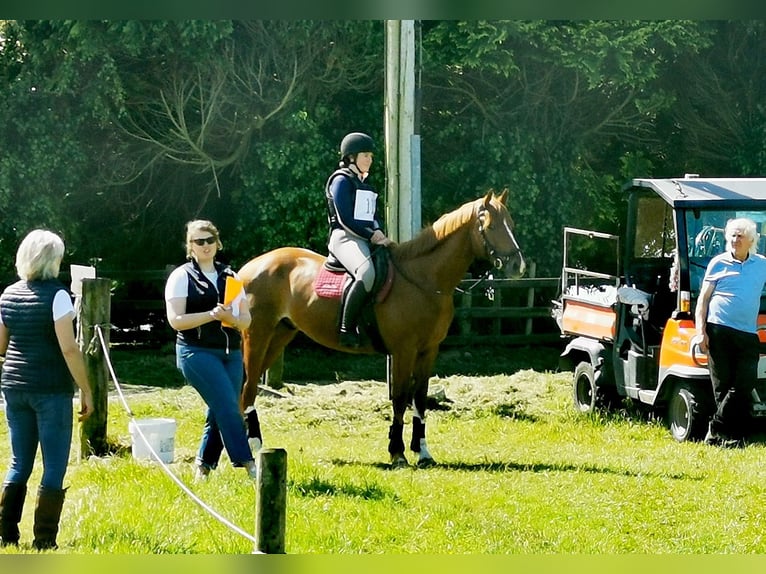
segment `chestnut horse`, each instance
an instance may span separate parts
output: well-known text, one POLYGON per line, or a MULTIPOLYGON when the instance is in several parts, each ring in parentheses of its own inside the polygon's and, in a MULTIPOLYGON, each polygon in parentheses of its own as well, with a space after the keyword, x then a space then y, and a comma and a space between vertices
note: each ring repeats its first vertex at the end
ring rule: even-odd
MULTIPOLYGON (((388 449, 392 466, 408 466, 403 439, 404 413, 411 403, 413 408, 411 450, 418 454, 418 466, 435 464, 426 444, 425 431, 426 403, 429 379, 441 342, 446 336, 454 315, 453 292, 472 263, 478 259, 489 260, 496 272, 512 278, 523 275, 525 265, 519 246, 513 234, 514 224, 506 207, 507 189, 498 196, 491 192, 442 216, 411 240, 390 246, 390 255, 395 274, 387 297, 373 306, 380 335, 390 359, 389 394, 393 410, 393 421, 390 427, 388 449)), ((249 261, 238 271, 250 299, 252 322, 242 338, 246 377, 242 398, 242 409, 254 404, 260 377, 299 331, 325 347, 352 353, 377 353, 371 344, 353 349, 340 347, 337 329, 340 300, 316 296, 313 281, 327 258, 307 249, 284 247, 263 254, 249 261)))

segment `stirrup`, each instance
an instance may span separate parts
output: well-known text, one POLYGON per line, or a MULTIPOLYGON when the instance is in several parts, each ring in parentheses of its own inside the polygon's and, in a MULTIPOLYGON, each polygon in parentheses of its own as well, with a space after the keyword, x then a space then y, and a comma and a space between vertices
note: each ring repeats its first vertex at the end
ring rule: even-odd
POLYGON ((355 348, 359 348, 361 345, 361 340, 359 334, 355 331, 339 331, 339 341, 340 345, 344 347, 355 348))

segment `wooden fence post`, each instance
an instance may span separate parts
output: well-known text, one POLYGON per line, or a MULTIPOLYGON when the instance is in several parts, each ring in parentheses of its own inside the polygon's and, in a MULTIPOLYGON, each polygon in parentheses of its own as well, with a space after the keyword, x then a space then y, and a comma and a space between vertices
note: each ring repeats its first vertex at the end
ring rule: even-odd
POLYGON ((256 501, 256 552, 270 554, 285 554, 286 492, 287 456, 286 450, 279 448, 262 448, 259 453, 256 501))
POLYGON ((460 317, 459 324, 459 334, 462 336, 471 337, 473 332, 472 323, 470 312, 473 300, 473 295, 471 291, 466 290, 461 293, 460 298, 460 308, 467 311, 460 317))
MULTIPOLYGON (((494 281, 492 286, 493 292, 492 308, 497 311, 503 307, 503 289, 494 287, 494 281)), ((500 316, 498 314, 492 318, 492 335, 499 338, 502 333, 502 321, 500 316)))
POLYGON ((82 297, 80 303, 77 334, 78 345, 83 354, 88 378, 92 389, 94 408, 93 414, 80 425, 80 460, 91 455, 102 456, 108 454, 107 433, 108 404, 107 368, 105 355, 95 328, 100 325, 107 347, 109 340, 111 280, 104 278, 87 278, 82 280, 82 297))
MULTIPOLYGON (((534 287, 529 287, 527 295, 527 308, 534 308, 535 298, 535 291, 534 287)), ((525 335, 531 335, 533 331, 533 320, 530 316, 526 321, 525 331, 525 335)), ((535 261, 529 261, 529 270, 528 275, 531 279, 536 277, 536 265, 535 261)))

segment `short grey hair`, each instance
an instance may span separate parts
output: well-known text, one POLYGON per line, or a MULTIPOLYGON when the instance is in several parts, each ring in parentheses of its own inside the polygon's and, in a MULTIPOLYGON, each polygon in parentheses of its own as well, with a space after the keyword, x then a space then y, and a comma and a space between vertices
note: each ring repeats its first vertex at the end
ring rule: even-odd
POLYGON ((58 277, 61 263, 65 250, 64 242, 56 233, 43 229, 36 229, 27 234, 18 247, 15 265, 19 277, 26 281, 44 280, 58 277))
POLYGON ((757 244, 758 236, 756 223, 752 219, 746 218, 735 218, 727 221, 725 228, 725 233, 727 244, 727 249, 732 249, 728 239, 731 231, 738 230, 742 232, 744 236, 750 240, 751 244, 749 250, 749 254, 753 254, 757 253, 757 244))

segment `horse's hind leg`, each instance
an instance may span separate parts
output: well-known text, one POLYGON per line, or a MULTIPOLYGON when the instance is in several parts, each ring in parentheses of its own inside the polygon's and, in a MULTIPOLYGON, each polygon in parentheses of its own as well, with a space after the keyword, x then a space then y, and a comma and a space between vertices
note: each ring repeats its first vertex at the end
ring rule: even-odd
POLYGON ((248 441, 253 453, 259 451, 263 442, 259 418, 255 406, 258 384, 262 375, 274 361, 297 332, 295 329, 279 323, 270 335, 250 329, 242 334, 245 371, 245 379, 240 399, 247 429, 248 441))
POLYGON ((264 372, 270 367, 286 346, 296 335, 298 331, 290 325, 280 322, 269 331, 251 329, 243 333, 243 351, 245 371, 245 378, 241 398, 241 404, 244 409, 253 404, 257 394, 258 385, 264 372))
POLYGON ((270 342, 263 359, 263 364, 262 373, 266 372, 283 352, 285 348, 293 339, 297 335, 298 330, 282 320, 275 328, 270 342))
POLYGON ((422 353, 418 358, 413 374, 414 389, 413 400, 412 435, 410 449, 418 455, 417 465, 421 467, 430 466, 436 464, 428 449, 426 439, 426 426, 425 422, 426 416, 428 385, 430 375, 437 351, 422 353))

